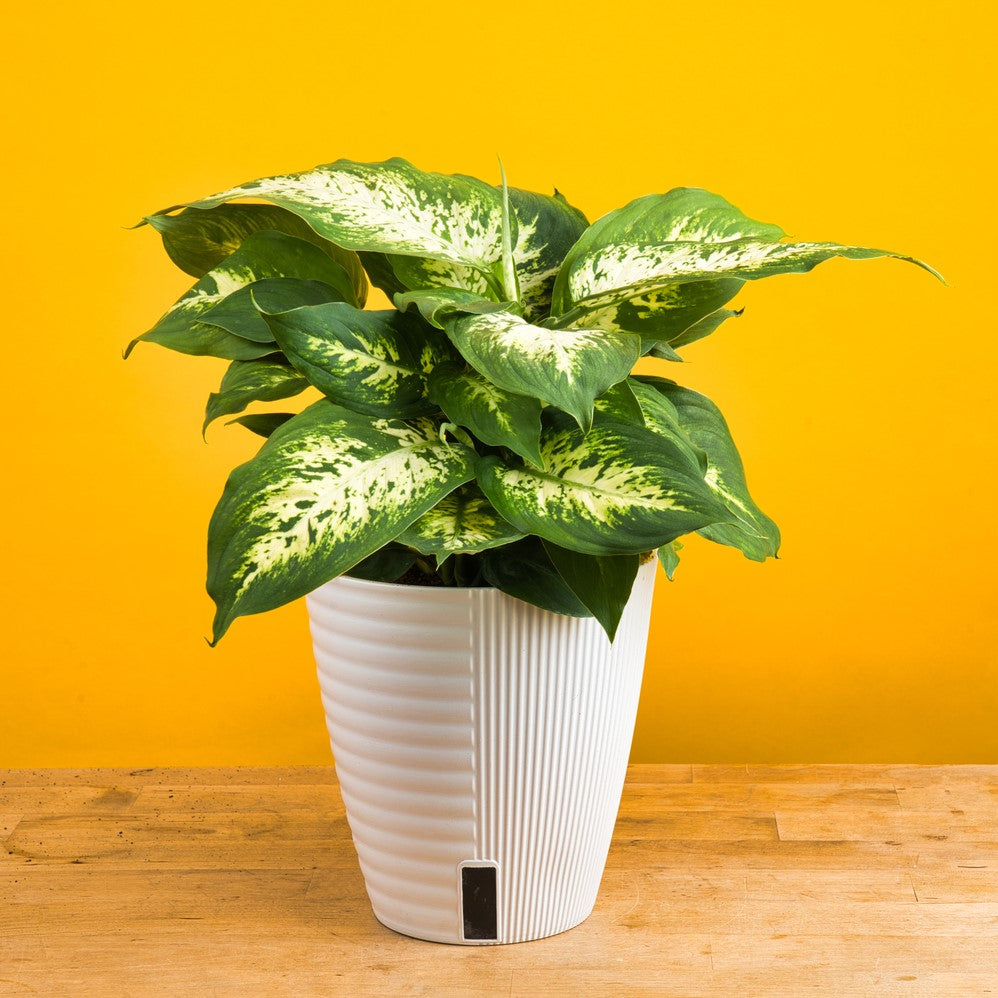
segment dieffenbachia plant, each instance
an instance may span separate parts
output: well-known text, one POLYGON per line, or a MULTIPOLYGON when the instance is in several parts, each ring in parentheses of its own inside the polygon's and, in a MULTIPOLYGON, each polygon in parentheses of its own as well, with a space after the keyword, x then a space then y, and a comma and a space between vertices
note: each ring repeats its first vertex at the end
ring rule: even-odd
POLYGON ((307 172, 264 178, 147 217, 174 262, 197 281, 140 340, 231 361, 218 390, 208 400, 204 426, 226 415, 267 439, 255 457, 232 472, 209 525, 207 586, 217 606, 215 642, 237 617, 282 606, 341 574, 379 581, 412 580, 463 586, 488 585, 559 614, 596 616, 612 639, 641 561, 656 552, 671 579, 681 536, 694 532, 760 561, 777 554, 780 533, 752 499, 725 420, 713 402, 669 379, 631 373, 643 355, 675 363, 680 348, 709 334, 738 312, 727 306, 747 280, 809 270, 826 259, 893 256, 935 271, 909 256, 831 243, 788 242, 781 228, 751 220, 720 196, 689 187, 641 197, 592 224, 558 192, 548 196, 460 176, 423 173, 399 158, 373 165, 340 160, 307 172), (294 397, 311 386, 323 396, 298 413, 242 414, 251 403, 294 397), (394 310, 364 310, 368 280, 392 298, 394 310))

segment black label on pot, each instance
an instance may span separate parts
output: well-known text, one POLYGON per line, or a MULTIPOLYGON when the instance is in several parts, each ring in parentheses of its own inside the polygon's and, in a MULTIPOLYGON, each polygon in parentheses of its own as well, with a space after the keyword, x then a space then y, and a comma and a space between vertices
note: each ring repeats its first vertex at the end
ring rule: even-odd
POLYGON ((462 866, 461 871, 461 896, 464 939, 481 941, 496 940, 498 936, 497 921, 497 870, 495 866, 462 866))

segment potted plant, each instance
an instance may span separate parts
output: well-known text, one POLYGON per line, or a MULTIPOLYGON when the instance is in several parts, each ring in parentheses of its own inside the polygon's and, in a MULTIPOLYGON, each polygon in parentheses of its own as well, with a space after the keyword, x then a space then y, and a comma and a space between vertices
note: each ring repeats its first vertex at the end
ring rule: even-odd
POLYGON ((719 196, 689 187, 641 197, 592 224, 563 198, 418 170, 400 158, 372 165, 341 160, 306 172, 262 179, 148 216, 173 261, 197 281, 140 340, 231 361, 218 390, 208 400, 204 426, 225 415, 266 439, 256 456, 232 472, 209 524, 207 589, 216 603, 214 643, 238 616, 267 611, 306 594, 340 785, 376 915, 398 931, 448 942, 511 942, 560 932, 584 919, 594 904, 621 790, 637 705, 656 558, 671 579, 683 535, 695 532, 760 561, 777 554, 779 530, 751 499, 735 444, 716 405, 668 377, 632 373, 640 357, 658 358, 667 373, 682 349, 740 313, 728 307, 746 280, 811 269, 826 259, 895 256, 936 272, 909 256, 831 243, 787 242, 781 228, 752 220, 719 196), (250 403, 296 397, 311 386, 322 396, 297 413, 244 413, 250 403), (365 310, 368 281, 386 293, 394 309, 365 310))

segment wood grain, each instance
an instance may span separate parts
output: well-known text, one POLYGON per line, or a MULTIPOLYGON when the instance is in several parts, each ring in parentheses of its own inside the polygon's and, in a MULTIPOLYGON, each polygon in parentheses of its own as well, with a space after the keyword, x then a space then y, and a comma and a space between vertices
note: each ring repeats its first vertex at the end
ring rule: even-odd
POLYGON ((400 937, 379 925, 370 911, 331 768, 0 771, 0 995, 143 996, 481 996, 925 996, 998 995, 998 767, 828 766, 637 766, 631 768, 597 909, 583 925, 558 937, 518 946, 474 948, 440 946, 400 937))

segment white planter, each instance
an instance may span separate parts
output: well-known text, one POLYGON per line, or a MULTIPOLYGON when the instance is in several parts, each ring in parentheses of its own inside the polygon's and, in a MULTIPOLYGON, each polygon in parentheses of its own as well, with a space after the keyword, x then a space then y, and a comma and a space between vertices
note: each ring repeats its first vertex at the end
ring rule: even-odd
POLYGON ((385 925, 401 933, 432 941, 463 944, 510 943, 545 937, 576 926, 592 912, 607 855, 626 770, 642 676, 655 571, 655 561, 642 566, 613 645, 593 618, 569 618, 543 611, 489 588, 457 589, 394 585, 339 578, 307 597, 321 690, 346 812, 375 915, 385 925))

